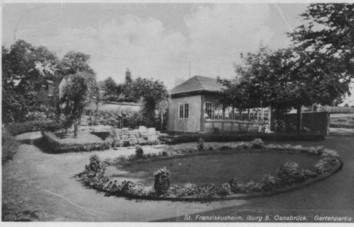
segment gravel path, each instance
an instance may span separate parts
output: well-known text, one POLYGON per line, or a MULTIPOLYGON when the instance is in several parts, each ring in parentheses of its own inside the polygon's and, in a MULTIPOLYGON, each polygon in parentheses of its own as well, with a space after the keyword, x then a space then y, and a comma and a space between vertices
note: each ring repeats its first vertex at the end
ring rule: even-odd
MULTIPOLYGON (((107 197, 102 193, 84 187, 72 177, 83 170, 91 155, 96 154, 102 159, 116 157, 120 155, 129 155, 134 153, 134 149, 106 150, 108 151, 55 154, 51 154, 45 153, 35 146, 30 144, 21 144, 14 160, 7 163, 3 166, 3 197, 2 201, 3 209, 3 219, 12 219, 16 213, 22 218, 37 221, 148 221, 167 218, 177 217, 188 213, 203 212, 224 207, 241 205, 246 202, 242 200, 217 202, 209 203, 201 203, 158 201, 140 201, 114 197, 107 197)), ((29 142, 31 137, 37 134, 28 133, 18 136, 17 139, 29 142)), ((144 153, 159 152, 161 147, 145 146, 144 153)))

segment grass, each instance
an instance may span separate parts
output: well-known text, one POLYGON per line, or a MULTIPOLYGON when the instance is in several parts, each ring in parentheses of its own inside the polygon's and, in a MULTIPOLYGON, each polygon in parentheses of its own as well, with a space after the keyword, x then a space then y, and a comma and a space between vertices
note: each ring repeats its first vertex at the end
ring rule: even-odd
POLYGON ((107 176, 120 179, 121 180, 125 178, 133 179, 141 182, 147 185, 153 185, 153 174, 156 170, 166 166, 171 172, 171 184, 181 184, 192 183, 201 185, 210 184, 219 185, 226 182, 231 178, 236 177, 242 182, 247 182, 251 180, 256 181, 260 181, 265 173, 274 175, 278 167, 287 161, 294 161, 298 163, 301 168, 311 168, 319 158, 318 156, 305 154, 293 154, 268 151, 266 152, 241 152, 233 154, 218 154, 200 155, 188 157, 180 157, 171 159, 121 165, 114 167, 109 167, 106 172, 107 176))

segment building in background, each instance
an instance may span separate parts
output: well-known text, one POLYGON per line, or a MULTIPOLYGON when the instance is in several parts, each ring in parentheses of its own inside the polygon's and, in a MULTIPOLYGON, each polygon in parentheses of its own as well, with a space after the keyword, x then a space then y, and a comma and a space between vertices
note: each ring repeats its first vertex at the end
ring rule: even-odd
POLYGON ((246 113, 240 112, 236 109, 228 106, 224 106, 219 102, 221 101, 223 89, 226 88, 215 79, 202 76, 194 76, 171 90, 170 97, 168 119, 168 130, 176 132, 204 132, 227 131, 265 131, 266 125, 264 117, 268 112, 263 111, 259 108, 252 109, 246 113), (243 115, 247 114, 247 120, 243 115), (259 120, 262 116, 262 121, 259 120))

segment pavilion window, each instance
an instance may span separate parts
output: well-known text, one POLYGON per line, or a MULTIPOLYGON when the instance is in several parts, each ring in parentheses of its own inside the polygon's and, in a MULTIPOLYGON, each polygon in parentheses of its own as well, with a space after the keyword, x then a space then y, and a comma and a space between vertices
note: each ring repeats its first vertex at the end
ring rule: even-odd
POLYGON ((189 103, 183 103, 185 104, 180 104, 179 107, 179 118, 181 119, 185 119, 189 118, 189 116, 190 108, 189 103))
POLYGON ((179 107, 179 116, 180 118, 184 118, 184 106, 182 103, 179 107))
POLYGON ((184 108, 184 112, 185 110, 184 114, 184 118, 189 118, 189 111, 190 107, 189 109, 189 103, 185 103, 184 108))

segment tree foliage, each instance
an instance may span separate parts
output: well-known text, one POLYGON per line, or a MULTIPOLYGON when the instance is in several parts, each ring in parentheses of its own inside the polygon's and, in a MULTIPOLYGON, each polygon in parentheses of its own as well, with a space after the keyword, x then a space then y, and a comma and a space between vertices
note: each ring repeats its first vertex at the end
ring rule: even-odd
POLYGON ((143 122, 148 126, 153 126, 156 120, 155 118, 156 116, 155 110, 158 108, 158 104, 163 101, 167 99, 168 95, 167 89, 161 81, 152 79, 142 78, 140 77, 133 81, 133 93, 136 99, 143 99, 144 104, 142 112, 143 122))
POLYGON ((245 104, 251 107, 261 103, 280 109, 297 108, 303 105, 307 106, 315 103, 322 104, 333 104, 340 103, 343 96, 349 93, 349 84, 353 78, 354 50, 354 4, 311 4, 302 15, 305 22, 288 35, 292 38, 294 45, 288 48, 272 51, 267 48, 262 47, 258 52, 242 55, 243 64, 236 66, 236 73, 242 76, 241 83, 230 85, 225 92, 229 102, 239 107, 245 104))
POLYGON ((310 65, 320 71, 328 77, 334 77, 342 83, 344 88, 348 93, 350 89, 344 86, 354 78, 354 4, 346 4, 323 3, 319 4, 311 4, 303 14, 301 15, 305 22, 305 23, 297 28, 292 32, 288 34, 292 39, 297 48, 307 55, 307 58, 302 58, 310 65), (320 65, 319 62, 311 62, 319 58, 320 65))
POLYGON ((105 92, 104 96, 117 96, 117 90, 118 86, 116 82, 111 78, 113 77, 109 77, 105 80, 100 82, 99 85, 100 89, 104 91, 105 92))
POLYGON ((74 136, 77 136, 78 125, 80 124, 80 121, 83 114, 85 106, 89 103, 88 96, 89 91, 87 82, 85 72, 78 72, 78 73, 70 75, 68 79, 69 81, 63 89, 63 94, 61 98, 62 111, 66 118, 65 122, 67 128, 74 125, 74 136))
POLYGON ((83 75, 88 87, 88 94, 91 100, 94 101, 98 101, 99 99, 99 89, 98 84, 96 80, 96 75, 94 71, 89 65, 88 63, 90 58, 90 55, 80 52, 70 51, 66 54, 65 54, 58 66, 60 72, 63 76, 68 75, 70 75, 80 73, 84 73, 81 75, 83 75))
POLYGON ((23 121, 27 113, 32 107, 36 105, 35 98, 45 79, 52 79, 56 77, 56 66, 58 62, 58 58, 45 47, 41 46, 37 47, 23 40, 18 40, 9 49, 2 47, 2 89, 3 98, 2 100, 3 122, 23 121))

